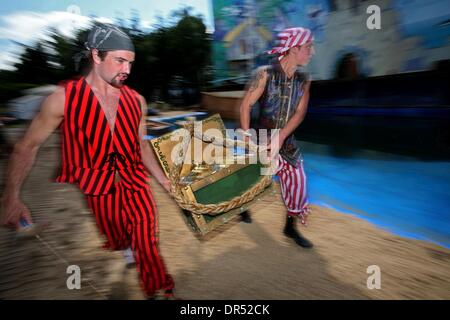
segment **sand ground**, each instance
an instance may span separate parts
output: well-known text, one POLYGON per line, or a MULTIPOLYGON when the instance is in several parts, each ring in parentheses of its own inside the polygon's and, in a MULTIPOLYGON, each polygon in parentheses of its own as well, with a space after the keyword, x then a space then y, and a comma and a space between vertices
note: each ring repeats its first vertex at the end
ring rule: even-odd
MULTIPOLYGON (((234 220, 202 239, 196 237, 186 224, 178 207, 156 182, 152 181, 151 186, 157 203, 160 229, 160 248, 168 269, 175 279, 177 294, 184 299, 450 299, 450 250, 430 243, 402 238, 384 231, 365 221, 330 209, 314 206, 308 227, 301 227, 303 234, 313 242, 315 247, 309 250, 300 248, 282 234, 284 219, 284 209, 280 196, 279 186, 275 185, 272 193, 258 201, 251 210, 253 224, 247 224, 234 220), (375 264, 381 269, 381 289, 367 289, 367 267, 375 264)), ((0 228, 0 299, 143 299, 136 271, 126 269, 121 253, 101 249, 103 240, 97 231, 94 220, 77 188, 71 185, 52 183, 59 158, 59 137, 55 133, 40 150, 35 166, 25 184, 22 195, 25 202, 31 209, 35 222, 51 222, 50 226, 42 235, 42 239, 17 239, 15 232, 0 228), (82 286, 80 290, 69 290, 66 285, 68 265, 77 265, 81 268, 82 286)), ((4 182, 5 160, 0 162, 1 188, 4 182)))

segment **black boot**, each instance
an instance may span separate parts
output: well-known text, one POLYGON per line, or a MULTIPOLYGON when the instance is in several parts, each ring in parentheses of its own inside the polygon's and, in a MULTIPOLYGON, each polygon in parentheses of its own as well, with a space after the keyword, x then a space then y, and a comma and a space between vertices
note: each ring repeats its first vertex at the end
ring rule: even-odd
POLYGON ((313 245, 310 241, 305 238, 296 230, 295 225, 295 217, 290 216, 288 215, 286 219, 286 224, 284 230, 284 234, 288 237, 292 238, 298 245, 305 248, 309 248, 313 247, 313 245))
POLYGON ((252 223, 252 220, 250 215, 248 211, 247 210, 240 213, 241 221, 245 222, 246 223, 252 223))

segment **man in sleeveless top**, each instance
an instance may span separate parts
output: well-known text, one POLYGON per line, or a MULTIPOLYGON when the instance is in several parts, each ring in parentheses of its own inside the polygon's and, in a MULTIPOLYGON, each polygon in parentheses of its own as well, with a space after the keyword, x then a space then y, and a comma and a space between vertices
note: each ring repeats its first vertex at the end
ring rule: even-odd
POLYGON ((15 146, 7 173, 6 187, 2 202, 3 208, 2 224, 16 228, 22 220, 32 223, 30 212, 20 199, 20 189, 34 162, 38 149, 56 128, 60 127, 62 135, 62 166, 56 181, 77 184, 85 195, 88 205, 94 214, 100 231, 106 238, 105 247, 115 250, 124 250, 131 246, 143 288, 148 298, 154 298, 161 290, 167 298, 171 296, 174 285, 172 278, 167 272, 158 248, 158 234, 156 206, 148 184, 147 170, 168 191, 170 187, 170 183, 163 173, 148 143, 143 139, 146 132, 145 122, 146 102, 142 96, 124 84, 129 74, 135 58, 134 47, 129 37, 120 29, 111 25, 98 25, 91 30, 88 36, 85 53, 91 62, 91 68, 87 76, 74 81, 69 81, 45 100, 38 115, 33 121, 25 135, 15 146))
POLYGON ((242 102, 240 110, 240 126, 249 137, 251 107, 258 102, 260 107, 260 114, 257 126, 260 129, 279 129, 279 134, 272 139, 278 139, 279 150, 270 150, 271 144, 267 144, 271 155, 278 163, 276 173, 280 180, 282 195, 287 210, 286 225, 284 229, 285 235, 291 238, 299 245, 307 248, 312 247, 312 243, 302 236, 295 226, 295 218, 298 217, 304 225, 308 211, 308 206, 306 190, 306 177, 303 168, 303 159, 294 137, 294 132, 304 119, 307 110, 310 82, 308 76, 300 71, 297 67, 307 65, 314 54, 313 37, 310 30, 303 28, 288 28, 278 34, 277 45, 267 53, 278 56, 272 65, 260 67, 256 71, 242 102))

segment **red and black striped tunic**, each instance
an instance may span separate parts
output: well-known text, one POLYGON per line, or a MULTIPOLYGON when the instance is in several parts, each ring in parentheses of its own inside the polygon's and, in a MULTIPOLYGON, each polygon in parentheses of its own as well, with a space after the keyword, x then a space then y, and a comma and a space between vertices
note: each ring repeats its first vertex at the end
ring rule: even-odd
POLYGON ((56 182, 65 182, 78 184, 83 193, 89 195, 100 195, 110 193, 114 186, 116 171, 120 176, 121 182, 126 189, 137 190, 147 187, 148 176, 143 164, 141 156, 139 133, 139 127, 141 115, 140 103, 136 92, 125 85, 121 88, 121 92, 113 133, 111 130, 104 112, 98 100, 84 77, 67 83, 65 104, 64 119, 61 125, 62 139, 62 165, 60 175, 56 178, 56 182))

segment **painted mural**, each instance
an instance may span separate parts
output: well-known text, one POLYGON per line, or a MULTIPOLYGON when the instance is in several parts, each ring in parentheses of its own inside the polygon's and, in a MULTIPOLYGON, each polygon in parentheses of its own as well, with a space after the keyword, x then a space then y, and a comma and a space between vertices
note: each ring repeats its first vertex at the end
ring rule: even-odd
POLYGON ((446 0, 380 0, 376 1, 340 0, 213 0, 213 8, 215 27, 213 50, 216 73, 216 79, 244 76, 249 74, 253 68, 268 63, 270 57, 265 52, 272 46, 276 33, 287 27, 302 26, 309 28, 314 32, 316 45, 316 55, 308 68, 314 79, 331 79, 339 77, 342 64, 351 61, 356 75, 375 76, 422 70, 433 68, 437 61, 450 59, 450 2, 446 0), (369 15, 366 10, 369 5, 378 5, 381 10, 381 29, 369 30, 366 24, 369 15))

